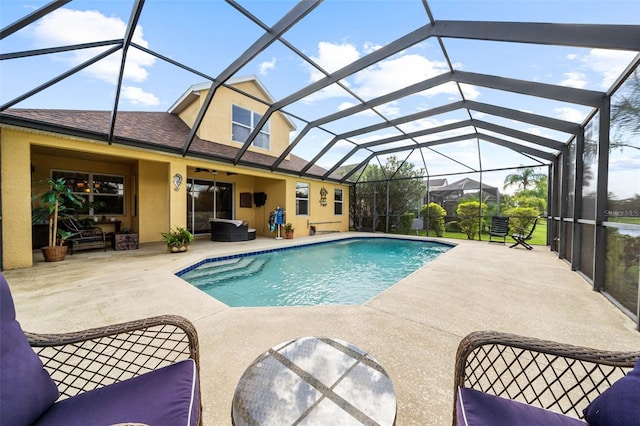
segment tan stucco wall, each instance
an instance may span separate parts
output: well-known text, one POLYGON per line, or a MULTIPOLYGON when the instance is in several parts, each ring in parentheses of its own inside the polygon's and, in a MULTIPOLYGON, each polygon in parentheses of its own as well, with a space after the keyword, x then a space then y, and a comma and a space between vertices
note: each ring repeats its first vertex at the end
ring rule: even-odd
MULTIPOLYGON (((169 193, 173 191, 170 181, 169 164, 150 161, 139 161, 139 203, 138 212, 140 217, 139 236, 141 242, 158 241, 161 239, 161 232, 167 232, 170 226, 184 226, 187 222, 170 222, 170 218, 167 214, 170 208, 170 198, 169 193)), ((180 191, 184 191, 184 182, 180 191)))
MULTIPOLYGON (((267 106, 260 102, 223 87, 219 86, 197 133, 201 139, 239 148, 243 144, 232 140, 232 128, 231 124, 232 106, 234 104, 261 114, 266 112, 267 106)), ((274 113, 270 118, 270 151, 252 146, 248 150, 278 157, 289 144, 289 133, 293 130, 280 113, 274 113)), ((208 93, 208 89, 201 92, 199 98, 181 112, 179 116, 189 127, 193 126, 196 117, 208 93)), ((261 99, 266 100, 265 96, 255 83, 250 81, 234 85, 240 90, 261 99)))
POLYGON ((17 133, 7 129, 0 129, 0 142, 2 207, 3 269, 27 267, 32 265, 31 237, 31 195, 25 186, 26 183, 31 181, 30 151, 28 143, 24 143, 24 139, 17 133))
POLYGON ((299 179, 293 178, 287 181, 287 186, 286 190, 287 194, 291 194, 286 201, 286 220, 294 225, 295 232, 299 235, 310 235, 310 225, 315 224, 317 232, 330 231, 334 231, 345 232, 349 230, 348 213, 348 187, 334 184, 306 179, 299 179), (309 215, 296 215, 296 182, 309 184, 309 215), (343 211, 342 215, 334 215, 334 188, 343 188, 343 211), (321 197, 320 192, 323 187, 327 190, 326 201, 326 207, 320 204, 321 197))

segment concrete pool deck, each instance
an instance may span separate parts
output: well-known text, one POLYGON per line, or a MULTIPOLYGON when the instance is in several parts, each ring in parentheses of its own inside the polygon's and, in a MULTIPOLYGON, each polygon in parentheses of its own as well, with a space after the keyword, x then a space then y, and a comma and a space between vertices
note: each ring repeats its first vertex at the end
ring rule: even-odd
POLYGON ((397 425, 451 425, 453 369, 456 348, 460 339, 471 331, 492 329, 603 349, 618 350, 637 350, 640 345, 640 335, 632 321, 601 295, 591 290, 590 285, 546 247, 537 247, 532 251, 484 242, 449 240, 457 246, 363 305, 306 307, 230 308, 198 290, 175 276, 175 272, 204 258, 322 240, 369 235, 365 233, 339 233, 284 240, 260 237, 253 241, 228 243, 197 239, 187 253, 169 254, 161 243, 144 244, 134 251, 87 251, 68 256, 64 262, 45 263, 39 251, 35 251, 33 268, 3 271, 14 296, 18 319, 25 330, 36 332, 66 332, 163 314, 183 315, 195 324, 200 338, 203 413, 205 425, 230 425, 231 401, 236 384, 246 367, 270 346, 302 336, 331 337, 351 342, 374 355, 393 380, 398 402, 397 425))

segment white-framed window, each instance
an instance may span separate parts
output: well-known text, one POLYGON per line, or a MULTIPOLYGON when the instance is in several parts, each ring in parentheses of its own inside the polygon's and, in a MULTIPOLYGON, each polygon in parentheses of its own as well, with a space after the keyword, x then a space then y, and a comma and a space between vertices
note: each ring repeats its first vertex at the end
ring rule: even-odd
POLYGON ((56 170, 52 170, 52 179, 64 178, 66 186, 70 188, 73 193, 82 197, 85 201, 89 203, 90 208, 86 211, 82 211, 81 214, 88 215, 108 215, 121 216, 125 215, 125 180, 124 176, 99 173, 56 170))
MULTIPOLYGON (((259 122, 262 117, 262 115, 245 108, 236 105, 232 105, 232 140, 238 142, 244 143, 259 122)), ((270 125, 268 119, 251 145, 264 149, 270 149, 270 125)))
POLYGON ((334 193, 334 215, 340 215, 340 217, 343 213, 343 190, 339 188, 335 188, 334 193))
POLYGON ((296 182, 296 215, 309 215, 309 184, 307 183, 296 182))

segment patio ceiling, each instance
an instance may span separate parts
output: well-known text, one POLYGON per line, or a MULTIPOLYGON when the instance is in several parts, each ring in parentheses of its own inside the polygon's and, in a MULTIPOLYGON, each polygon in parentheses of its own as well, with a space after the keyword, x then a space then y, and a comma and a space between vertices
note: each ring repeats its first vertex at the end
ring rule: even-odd
MULTIPOLYGON (((119 112, 131 108, 122 100, 127 68, 135 54, 154 58, 154 78, 167 80, 167 98, 177 99, 190 85, 205 82, 211 88, 180 150, 183 156, 208 157, 194 149, 197 131, 220 86, 229 87, 230 79, 248 74, 272 58, 286 58, 287 64, 259 79, 276 95, 245 143, 227 157, 229 164, 250 164, 247 150, 263 126, 274 113, 282 113, 298 127, 288 147, 267 165, 270 170, 332 180, 357 180, 366 164, 382 162, 391 154, 424 168, 426 176, 444 175, 444 171, 478 172, 525 165, 537 166, 552 164, 574 136, 583 132, 586 120, 594 115, 640 59, 640 25, 556 22, 552 15, 547 22, 455 20, 439 19, 437 1, 394 2, 398 15, 380 13, 379 22, 355 22, 350 26, 317 26, 322 17, 347 15, 359 7, 383 7, 383 2, 266 2, 185 2, 183 6, 192 8, 193 22, 171 22, 172 43, 201 53, 197 59, 145 33, 145 44, 136 35, 137 26, 150 27, 150 19, 157 17, 163 2, 131 1, 130 14, 120 38, 51 45, 39 49, 11 51, 11 41, 60 9, 86 6, 83 2, 55 1, 13 21, 1 30, 3 79, 7 87, 0 101, 0 122, 29 125, 28 118, 17 122, 10 112, 17 108, 38 108, 39 95, 57 89, 64 90, 83 83, 82 72, 110 58, 118 58, 118 73, 109 96, 94 95, 97 108, 110 111, 111 120, 98 136, 108 143, 120 143, 117 127, 119 112), (530 77, 521 69, 504 73, 505 63, 531 67, 531 58, 542 57, 545 50, 561 58, 591 49, 631 52, 626 63, 609 82, 609 86, 577 87, 530 77), (385 39, 373 40, 376 47, 330 67, 312 52, 326 39, 343 40, 358 30, 383 25, 401 19, 407 32, 388 31, 385 39), (420 81, 387 81, 388 90, 366 91, 358 82, 388 66, 406 59, 416 51, 435 68, 424 72, 420 81), (83 52, 83 61, 47 76, 45 71, 33 78, 19 74, 12 65, 43 56, 62 58, 72 52, 83 52), (233 21, 238 27, 226 50, 227 35, 216 33, 216 21, 233 21), (289 153, 304 159, 295 170, 282 164, 289 153), (488 57, 478 60, 468 53, 469 44, 488 57), (225 49, 213 62, 207 60, 207 50, 225 49), (570 119, 560 116, 564 108, 579 112, 570 119), (335 172, 346 165, 355 166, 337 178, 335 172), (293 65, 305 70, 290 74, 293 65)), ((107 2, 90 4, 106 16, 112 13, 107 2)), ((139 141, 145 147, 150 141, 139 141)))

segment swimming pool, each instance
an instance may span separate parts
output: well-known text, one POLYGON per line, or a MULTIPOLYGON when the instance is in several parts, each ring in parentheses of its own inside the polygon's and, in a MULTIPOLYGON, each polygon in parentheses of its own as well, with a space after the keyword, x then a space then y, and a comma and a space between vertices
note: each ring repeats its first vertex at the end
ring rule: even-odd
POLYGON ((271 306, 351 305, 365 302, 450 249, 451 245, 429 241, 379 237, 353 238, 204 260, 175 274, 193 285, 231 307, 271 306))

